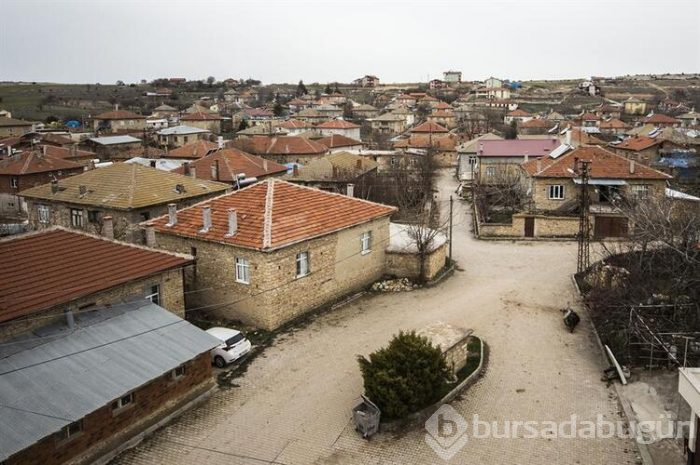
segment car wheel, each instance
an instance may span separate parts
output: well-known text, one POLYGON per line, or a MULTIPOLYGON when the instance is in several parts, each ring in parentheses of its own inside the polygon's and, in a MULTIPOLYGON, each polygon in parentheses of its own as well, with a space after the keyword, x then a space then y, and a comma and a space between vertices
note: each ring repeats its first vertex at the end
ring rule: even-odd
POLYGON ((224 368, 226 365, 226 363, 222 356, 216 356, 214 359, 214 363, 216 367, 220 368, 224 368))

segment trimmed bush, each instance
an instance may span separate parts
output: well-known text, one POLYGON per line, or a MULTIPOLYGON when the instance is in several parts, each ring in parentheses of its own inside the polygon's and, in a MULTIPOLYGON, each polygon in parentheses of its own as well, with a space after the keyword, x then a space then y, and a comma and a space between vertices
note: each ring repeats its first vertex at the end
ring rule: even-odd
POLYGON ((413 332, 401 332, 390 341, 388 346, 369 355, 369 359, 361 356, 358 359, 364 382, 365 393, 381 410, 383 419, 399 419, 424 408, 439 400, 446 392, 451 373, 440 349, 432 345, 428 339, 413 332))

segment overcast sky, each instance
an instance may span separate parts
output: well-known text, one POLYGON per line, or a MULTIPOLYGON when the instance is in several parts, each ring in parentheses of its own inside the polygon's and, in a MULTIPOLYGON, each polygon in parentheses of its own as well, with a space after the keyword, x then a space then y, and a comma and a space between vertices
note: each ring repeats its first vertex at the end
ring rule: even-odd
POLYGON ((211 75, 218 79, 251 77, 265 82, 348 82, 365 74, 375 74, 384 82, 416 82, 438 77, 447 69, 462 70, 465 80, 486 78, 491 75, 518 80, 668 72, 700 72, 700 0, 511 0, 451 1, 447 0, 399 1, 378 0, 314 1, 212 1, 0 0, 0 80, 95 83, 131 82, 162 77, 201 79, 211 75))

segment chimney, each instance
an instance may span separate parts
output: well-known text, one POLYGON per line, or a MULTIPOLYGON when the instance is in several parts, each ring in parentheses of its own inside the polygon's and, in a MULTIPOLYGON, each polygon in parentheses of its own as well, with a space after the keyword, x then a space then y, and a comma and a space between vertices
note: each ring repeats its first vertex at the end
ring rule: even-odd
POLYGON ((228 209, 228 232, 225 237, 231 237, 235 235, 237 231, 237 211, 234 209, 228 209))
POLYGON ((51 181, 51 188, 52 194, 54 194, 58 193, 59 189, 58 180, 55 179, 51 181))
POLYGON ((298 164, 294 164, 293 167, 293 176, 296 177, 299 175, 299 171, 298 164))
POLYGON ((42 145, 42 148, 41 155, 45 157, 46 155, 46 147, 47 149, 46 145, 42 145))
POLYGON ((115 111, 118 111, 119 109, 119 104, 117 103, 115 103, 115 111))
POLYGON ((354 184, 350 183, 348 185, 347 183, 346 193, 348 197, 354 197, 354 184))
POLYGON ((196 178, 196 167, 194 166, 190 166, 189 170, 191 178, 196 178))
POLYGON ((524 162, 527 162, 529 159, 529 155, 527 151, 525 151, 524 154, 524 162))
POLYGON ((11 145, 8 145, 7 148, 7 156, 10 157, 13 155, 13 150, 11 145))
POLYGON ((267 159, 263 159, 263 169, 266 173, 268 170, 268 161, 267 159))
POLYGON ((70 146, 70 153, 71 157, 75 157, 77 154, 77 146, 74 144, 70 146))
POLYGON ((83 196, 87 194, 87 186, 83 185, 79 185, 79 193, 82 197, 83 196))
POLYGON ((177 224, 177 205, 174 203, 169 203, 168 206, 168 214, 169 220, 167 224, 165 225, 171 227, 177 224))
POLYGON ((150 162, 149 163, 151 168, 156 168, 156 160, 150 160, 150 162))
POLYGON ((538 159, 536 163, 536 169, 538 173, 542 170, 542 163, 540 159, 538 159))
POLYGON ((91 159, 88 161, 87 170, 91 170, 95 169, 95 163, 94 159, 91 159))
POLYGON ((572 136, 571 131, 570 129, 566 131, 565 140, 566 145, 571 146, 572 140, 572 136))
POLYGON ((183 168, 183 173, 185 176, 189 176, 190 174, 190 167, 189 162, 185 161, 182 166, 183 168))
POLYGON ((214 162, 210 165, 211 169, 211 176, 212 180, 218 181, 219 179, 219 162, 218 160, 214 160, 214 162))
POLYGON ((104 216, 103 219, 102 232, 104 237, 110 239, 114 239, 113 219, 112 216, 107 215, 109 216, 104 216))
POLYGON ((211 227, 212 222, 211 215, 211 207, 209 206, 204 206, 206 207, 202 207, 202 216, 203 224, 202 228, 200 232, 204 233, 208 232, 211 227))
POLYGON ((363 169, 362 168, 362 159, 360 158, 358 158, 356 162, 356 168, 359 170, 363 169))
POLYGON ((155 230, 153 226, 149 226, 145 228, 146 245, 149 247, 154 248, 156 247, 155 230))
POLYGON ((635 162, 634 160, 630 160, 629 170, 630 174, 634 174, 635 172, 635 162))
POLYGON ((223 138, 222 136, 218 136, 217 140, 218 148, 218 149, 222 149, 224 147, 224 143, 223 138))
POLYGON ((479 145, 479 147, 478 154, 481 155, 483 154, 483 151, 484 145, 482 141, 479 145))

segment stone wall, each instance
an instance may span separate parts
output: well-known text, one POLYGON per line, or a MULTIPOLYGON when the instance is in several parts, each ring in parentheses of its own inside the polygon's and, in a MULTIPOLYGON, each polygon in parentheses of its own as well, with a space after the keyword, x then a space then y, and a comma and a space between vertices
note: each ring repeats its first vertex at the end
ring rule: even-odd
POLYGON ((534 218, 534 237, 576 237, 579 227, 579 220, 577 216, 552 216, 518 213, 513 216, 513 221, 512 230, 514 236, 525 237, 525 218, 528 217, 534 218))
MULTIPOLYGON (((185 318, 185 309, 182 268, 177 268, 149 277, 120 285, 100 292, 76 299, 70 305, 74 311, 81 311, 93 306, 101 306, 109 304, 119 305, 119 303, 128 300, 142 298, 150 294, 151 286, 160 285, 160 306, 181 317, 185 318)), ((62 304, 46 310, 13 320, 9 323, 0 325, 0 341, 8 339, 35 328, 54 322, 65 321, 65 310, 69 308, 69 304, 62 304)))
MULTIPOLYGON (((386 274, 398 277, 406 277, 414 280, 420 278, 420 259, 417 254, 393 252, 386 252, 386 274)), ((426 280, 430 281, 445 267, 447 250, 447 242, 428 255, 426 259, 425 268, 426 280)))
POLYGON ((166 373, 134 391, 134 404, 113 412, 111 402, 82 418, 83 430, 68 440, 60 440, 55 435, 51 435, 7 459, 2 465, 59 465, 71 459, 74 465, 88 464, 117 448, 134 436, 155 424, 160 420, 206 392, 214 385, 211 376, 211 358, 208 351, 185 363, 185 375, 181 378, 174 380, 166 373))
POLYGON ((371 284, 385 273, 385 251, 389 237, 389 219, 385 217, 322 237, 302 242, 270 252, 264 252, 208 241, 156 233, 156 246, 167 250, 197 255, 196 272, 188 272, 188 288, 195 290, 188 295, 187 308, 204 307, 217 316, 241 321, 247 324, 266 329, 273 329, 303 314, 371 284), (250 284, 235 282, 235 257, 247 258, 249 264, 250 284), (296 278, 296 254, 309 251, 310 274, 296 278), (372 251, 361 255, 361 233, 372 230, 372 251))

